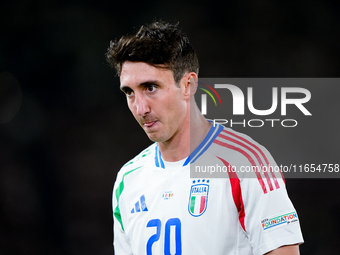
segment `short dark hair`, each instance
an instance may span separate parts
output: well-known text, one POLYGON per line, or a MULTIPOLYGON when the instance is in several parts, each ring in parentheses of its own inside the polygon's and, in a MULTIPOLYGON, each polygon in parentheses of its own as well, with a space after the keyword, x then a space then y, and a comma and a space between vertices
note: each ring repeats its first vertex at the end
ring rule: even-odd
POLYGON ((117 70, 118 75, 120 75, 122 66, 125 61, 138 62, 144 62, 155 67, 168 69, 173 71, 174 75, 174 81, 178 84, 185 72, 194 72, 198 74, 199 66, 198 59, 195 51, 191 45, 187 36, 178 29, 178 24, 175 25, 167 23, 163 21, 158 21, 141 27, 139 31, 134 35, 128 35, 121 37, 119 41, 111 41, 106 56, 108 63, 117 70))

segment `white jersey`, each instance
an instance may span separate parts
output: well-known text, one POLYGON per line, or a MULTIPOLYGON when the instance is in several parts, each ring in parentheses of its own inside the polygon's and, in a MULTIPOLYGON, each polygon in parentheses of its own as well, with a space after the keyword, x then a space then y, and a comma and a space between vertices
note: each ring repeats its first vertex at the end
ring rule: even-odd
POLYGON ((190 178, 190 168, 209 164, 229 167, 276 166, 274 160, 266 149, 247 136, 218 125, 211 128, 208 134, 197 149, 187 158, 177 162, 165 162, 156 143, 149 147, 121 168, 116 180, 113 193, 114 228, 114 244, 115 254, 120 255, 130 254, 139 255, 158 255, 163 254, 190 255, 194 254, 233 255, 264 254, 281 246, 302 243, 303 239, 300 229, 298 216, 287 194, 284 181, 281 175, 270 171, 264 173, 260 171, 252 173, 254 178, 245 178, 238 172, 228 171, 229 178, 190 178))

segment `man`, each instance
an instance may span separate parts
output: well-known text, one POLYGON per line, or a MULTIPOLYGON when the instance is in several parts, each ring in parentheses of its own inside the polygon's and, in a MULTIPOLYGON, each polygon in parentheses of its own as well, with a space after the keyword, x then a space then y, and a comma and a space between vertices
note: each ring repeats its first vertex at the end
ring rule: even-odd
POLYGON ((111 42, 107 55, 108 62, 117 69, 120 79, 120 88, 125 93, 129 109, 149 137, 154 143, 122 167, 116 179, 113 194, 114 226, 114 247, 116 255, 127 254, 196 254, 218 254, 242 255, 255 254, 292 255, 299 254, 298 244, 303 242, 296 212, 287 195, 283 179, 273 173, 254 172, 252 178, 245 178, 242 174, 230 171, 229 178, 190 179, 190 166, 209 164, 225 166, 274 166, 275 162, 267 151, 249 137, 218 125, 213 125, 202 116, 194 100, 194 95, 197 88, 198 60, 195 52, 188 39, 176 26, 162 22, 156 22, 140 28, 136 35, 124 36, 117 42, 111 42))

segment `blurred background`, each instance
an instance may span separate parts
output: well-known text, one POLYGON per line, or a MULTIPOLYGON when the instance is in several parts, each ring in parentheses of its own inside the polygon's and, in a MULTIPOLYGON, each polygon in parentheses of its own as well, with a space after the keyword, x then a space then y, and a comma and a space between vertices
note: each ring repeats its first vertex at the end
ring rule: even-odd
MULTIPOLYGON (((119 91, 119 79, 106 63, 105 53, 110 41, 123 35, 133 33, 143 24, 160 19, 179 24, 188 35, 199 56, 201 77, 338 77, 340 64, 339 37, 340 15, 340 2, 315 0, 311 1, 294 0, 278 1, 248 0, 231 3, 206 1, 107 1, 5 0, 0 3, 0 240, 0 254, 52 254, 113 254, 111 194, 116 175, 121 166, 151 143, 127 109, 124 95, 119 91)), ((289 194, 299 213, 305 242, 300 249, 302 255, 339 254, 340 179, 287 179, 289 194)), ((299 140, 306 130, 302 130, 292 137, 281 130, 275 137, 280 147, 273 145, 261 136, 254 137, 272 152, 277 161, 281 163, 280 151, 290 150, 297 144, 301 150, 314 147, 308 158, 327 152, 323 150, 330 141, 334 146, 330 149, 337 152, 340 139, 337 128, 332 124, 340 118, 336 114, 326 121, 321 135, 327 138, 324 145, 313 143, 313 137, 320 135, 313 133, 313 125, 308 128, 310 136, 299 140)), ((324 90, 322 104, 329 105, 329 99, 336 100, 337 96, 324 90)), ((314 105, 314 110, 323 105, 314 105)))

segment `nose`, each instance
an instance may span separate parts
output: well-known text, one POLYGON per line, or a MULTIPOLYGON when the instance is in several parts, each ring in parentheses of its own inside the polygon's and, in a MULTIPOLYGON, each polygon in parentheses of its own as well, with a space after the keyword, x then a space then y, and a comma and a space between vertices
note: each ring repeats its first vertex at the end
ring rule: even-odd
POLYGON ((135 101, 136 113, 140 116, 146 116, 150 111, 148 100, 141 94, 135 96, 135 101))

